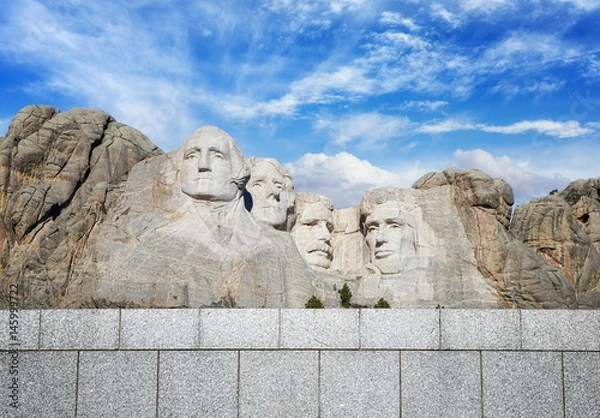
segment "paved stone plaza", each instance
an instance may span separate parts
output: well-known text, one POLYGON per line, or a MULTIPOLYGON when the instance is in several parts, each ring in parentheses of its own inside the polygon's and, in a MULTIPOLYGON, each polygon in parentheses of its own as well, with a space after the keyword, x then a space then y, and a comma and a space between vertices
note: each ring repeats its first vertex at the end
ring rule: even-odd
MULTIPOLYGON (((0 408, 2 417, 369 417, 577 417, 597 417, 600 413, 600 311, 461 310, 437 309, 425 310, 211 310, 177 309, 173 310, 58 310, 20 311, 17 339, 12 338, 8 326, 0 328, 3 401, 0 408), (10 368, 16 364, 18 369, 18 408, 10 407, 10 368)), ((0 311, 0 321, 9 324, 9 311, 0 311)))

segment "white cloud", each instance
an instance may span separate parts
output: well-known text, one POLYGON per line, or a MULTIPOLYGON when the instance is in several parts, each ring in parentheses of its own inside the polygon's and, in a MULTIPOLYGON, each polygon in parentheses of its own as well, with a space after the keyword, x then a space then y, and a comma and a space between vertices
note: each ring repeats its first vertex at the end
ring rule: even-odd
POLYGON ((488 14, 495 11, 500 8, 505 7, 510 7, 514 6, 514 2, 511 0, 462 0, 458 3, 463 11, 470 13, 478 12, 488 14))
POLYGON ((71 9, 52 9, 35 0, 26 0, 11 10, 10 24, 0 27, 0 37, 4 40, 0 46, 0 52, 13 56, 17 62, 32 64, 46 69, 40 75, 41 80, 23 88, 36 93, 54 91, 73 96, 81 107, 89 106, 98 107, 113 115, 116 119, 140 130, 161 147, 168 149, 178 145, 197 124, 192 116, 190 107, 202 92, 191 89, 184 80, 193 73, 185 44, 178 28, 181 16, 172 14, 162 17, 161 25, 157 26, 151 21, 143 21, 127 11, 126 5, 112 2, 71 9))
POLYGON ((437 17, 443 20, 451 26, 451 27, 456 28, 462 25, 465 20, 464 15, 457 14, 452 12, 448 10, 438 3, 434 3, 431 7, 432 12, 432 16, 437 17))
POLYGON ((417 132, 436 134, 464 130, 477 130, 490 133, 511 134, 519 134, 532 131, 558 138, 571 138, 586 135, 595 131, 590 127, 582 127, 579 122, 574 120, 566 121, 539 120, 531 121, 522 121, 510 125, 498 126, 483 124, 476 124, 455 119, 449 119, 435 123, 422 125, 417 132))
POLYGON ((412 125, 409 119, 405 117, 382 115, 378 113, 365 113, 367 114, 352 115, 333 120, 333 119, 322 118, 318 119, 315 125, 315 129, 327 131, 336 144, 342 145, 352 141, 358 141, 364 145, 373 145, 377 143, 384 142, 388 139, 406 134, 410 130, 412 125))
POLYGON ((505 134, 517 134, 530 131, 534 131, 558 138, 570 138, 584 135, 593 132, 591 129, 581 127, 579 121, 571 121, 559 122, 548 120, 537 120, 535 121, 524 121, 505 126, 496 126, 478 125, 478 127, 481 131, 505 134))
POLYGON ((306 154, 298 160, 285 165, 292 175, 296 191, 306 191, 324 195, 333 200, 336 209, 357 205, 367 189, 378 187, 405 187, 410 186, 399 175, 374 166, 366 160, 361 160, 349 153, 341 152, 334 156, 329 156, 322 153, 316 154, 306 154))
POLYGON ((495 73, 500 73, 512 69, 519 69, 521 74, 539 70, 543 65, 567 62, 584 54, 584 50, 574 46, 560 39, 557 34, 515 31, 485 51, 481 58, 473 64, 480 70, 485 70, 495 73))
POLYGON ((515 80, 503 79, 489 91, 492 93, 499 93, 508 98, 512 98, 518 95, 528 94, 532 94, 539 98, 563 88, 565 86, 566 82, 562 80, 552 79, 545 79, 538 81, 533 81, 529 83, 523 83, 523 80, 515 80))
POLYGON ((563 190, 568 184, 570 180, 557 173, 550 177, 534 173, 529 165, 531 164, 526 161, 514 161, 506 155, 495 157, 485 150, 479 149, 464 151, 459 149, 454 152, 454 158, 460 168, 465 169, 477 168, 483 171, 492 177, 504 179, 513 189, 516 203, 523 203, 528 202, 531 198, 536 197, 544 196, 554 189, 563 190))
POLYGON ((404 17, 400 13, 388 11, 383 11, 380 18, 380 23, 392 25, 401 25, 412 31, 416 31, 420 29, 420 26, 416 24, 412 19, 404 17))
POLYGON ((403 109, 408 109, 413 108, 424 111, 435 111, 440 108, 448 106, 448 101, 431 101, 427 100, 425 101, 409 101, 404 103, 400 108, 403 109))
POLYGON ((476 129, 476 125, 463 120, 451 118, 443 121, 427 124, 422 125, 416 132, 435 134, 444 133, 462 130, 472 130, 476 129))
POLYGON ((600 8, 600 3, 596 0, 554 0, 563 3, 569 3, 574 6, 585 11, 591 11, 600 8))

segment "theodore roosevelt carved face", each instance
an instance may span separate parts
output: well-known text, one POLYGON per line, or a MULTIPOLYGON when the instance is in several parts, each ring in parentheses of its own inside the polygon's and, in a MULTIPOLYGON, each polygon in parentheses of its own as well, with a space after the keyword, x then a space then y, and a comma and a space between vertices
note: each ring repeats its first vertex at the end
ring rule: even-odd
POLYGON ((215 126, 207 126, 198 129, 189 136, 180 149, 180 175, 181 191, 195 200, 202 200, 222 202, 229 202, 240 198, 243 189, 249 177, 249 170, 239 149, 232 138, 225 132, 215 126))
POLYGON ((302 256, 311 267, 319 269, 328 269, 331 265, 332 258, 331 235, 333 228, 333 204, 327 197, 309 193, 296 193, 296 219, 291 234, 302 256))
POLYGON ((250 157, 246 159, 251 171, 251 176, 246 187, 251 199, 251 212, 254 218, 259 222, 277 229, 286 230, 287 226, 288 215, 294 205, 294 190, 292 180, 289 172, 274 159, 250 157))

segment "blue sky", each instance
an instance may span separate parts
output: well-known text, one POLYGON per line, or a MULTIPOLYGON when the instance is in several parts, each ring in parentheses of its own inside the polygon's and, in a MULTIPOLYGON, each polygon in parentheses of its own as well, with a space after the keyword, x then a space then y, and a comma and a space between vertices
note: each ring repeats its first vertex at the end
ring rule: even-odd
POLYGON ((191 131, 202 125, 216 125, 231 133, 246 156, 274 157, 291 170, 297 189, 330 195, 337 208, 357 204, 367 188, 392 185, 407 188, 423 174, 449 167, 482 169, 490 175, 503 178, 513 187, 518 203, 566 186, 570 180, 600 176, 599 159, 600 131, 600 0, 534 0, 382 1, 378 0, 150 1, 19 0, 0 3, 0 134, 4 133, 16 111, 29 104, 49 104, 64 111, 76 107, 97 107, 143 132, 166 152, 177 148, 191 131))

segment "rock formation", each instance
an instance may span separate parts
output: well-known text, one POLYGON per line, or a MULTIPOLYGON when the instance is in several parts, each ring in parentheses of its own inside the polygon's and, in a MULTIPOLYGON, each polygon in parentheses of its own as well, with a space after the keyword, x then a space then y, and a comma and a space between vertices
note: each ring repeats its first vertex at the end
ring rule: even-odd
POLYGON ((353 292, 352 306, 371 307, 382 297, 394 308, 423 307, 500 308, 600 308, 600 187, 598 179, 576 181, 561 192, 517 207, 511 221, 513 194, 509 185, 480 171, 451 169, 423 176, 409 189, 388 188, 368 190, 359 206, 336 211, 328 197, 303 192, 295 193, 291 176, 276 160, 252 157, 245 159, 232 137, 217 127, 203 127, 193 132, 178 150, 164 154, 138 131, 121 124, 99 109, 74 109, 63 114, 48 106, 28 106, 17 114, 0 146, 1 221, 0 226, 0 305, 8 307, 8 288, 17 283, 22 308, 151 307, 302 307, 313 294, 319 297, 326 307, 340 307, 340 289, 347 284, 353 292))
MULTIPOLYGON (((600 255, 592 240, 581 227, 582 222, 577 218, 568 202, 558 195, 551 195, 544 198, 534 199, 528 204, 517 206, 510 229, 517 236, 529 247, 533 249, 549 265, 554 267, 564 275, 577 296, 579 308, 598 306, 600 295, 600 255)), ((593 229, 595 225, 587 219, 583 224, 593 229)), ((580 199, 573 203, 576 208, 581 209, 580 199)))
POLYGON ((498 293, 507 307, 532 308, 572 308, 576 306, 575 292, 566 279, 558 270, 547 264, 534 252, 508 230, 513 196, 510 186, 500 179, 493 179, 481 171, 473 170, 462 171, 454 169, 448 169, 441 173, 430 173, 418 180, 413 187, 428 190, 449 185, 453 188, 455 205, 460 220, 474 255, 476 265, 478 270, 498 293))
POLYGON ((64 296, 66 288, 73 279, 73 266, 81 257, 89 235, 104 219, 119 191, 119 186, 135 163, 151 156, 161 154, 160 150, 138 131, 115 121, 110 115, 96 109, 75 109, 62 113, 49 106, 28 106, 20 111, 13 120, 6 135, 0 142, 0 202, 2 213, 0 228, 0 246, 2 253, 0 264, 0 291, 5 304, 8 285, 19 284, 22 307, 56 307, 64 296))

